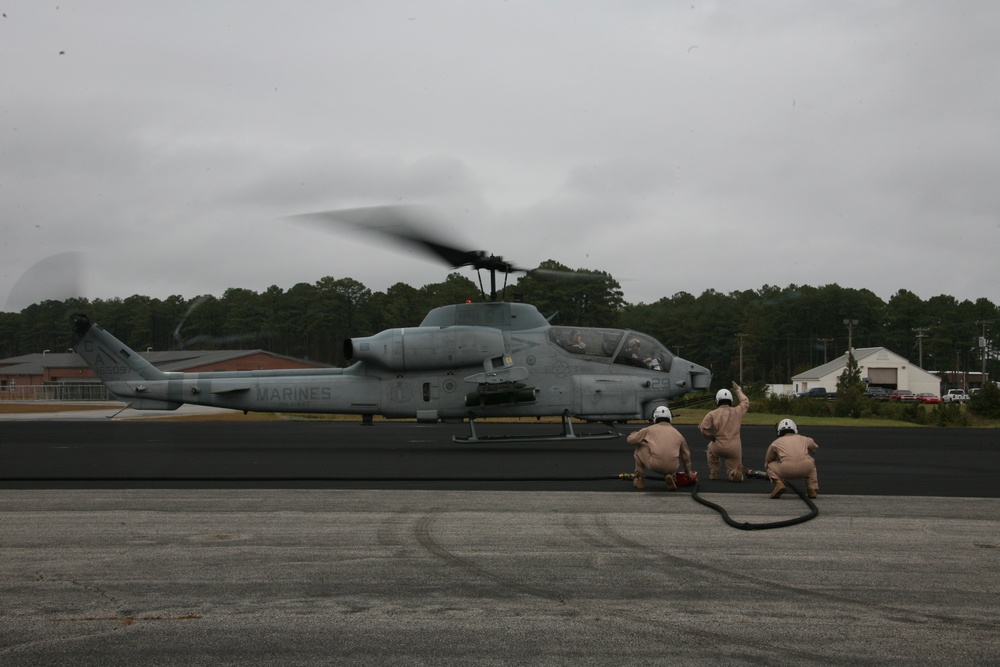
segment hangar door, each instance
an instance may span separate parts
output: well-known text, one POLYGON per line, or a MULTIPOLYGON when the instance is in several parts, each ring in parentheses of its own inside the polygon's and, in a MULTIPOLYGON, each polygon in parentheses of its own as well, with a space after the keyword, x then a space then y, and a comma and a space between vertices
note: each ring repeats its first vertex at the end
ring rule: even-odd
POLYGON ((871 385, 880 386, 887 386, 898 387, 898 368, 868 368, 868 377, 871 385))

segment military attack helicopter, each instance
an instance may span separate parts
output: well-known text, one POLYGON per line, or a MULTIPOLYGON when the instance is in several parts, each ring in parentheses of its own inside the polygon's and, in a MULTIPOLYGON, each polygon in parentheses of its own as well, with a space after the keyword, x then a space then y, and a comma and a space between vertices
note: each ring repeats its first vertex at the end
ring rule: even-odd
POLYGON ((325 224, 333 221, 384 234, 426 250, 455 268, 468 267, 489 274, 489 293, 481 286, 483 302, 453 304, 431 309, 419 326, 389 329, 368 337, 354 337, 343 341, 345 358, 352 363, 345 368, 184 373, 161 371, 83 314, 74 315, 75 348, 114 396, 138 410, 173 410, 186 403, 248 411, 355 414, 370 424, 374 416, 409 418, 428 423, 469 421, 470 434, 454 438, 463 442, 618 438, 613 428, 598 433, 575 433, 572 419, 605 424, 650 417, 654 409, 686 393, 710 388, 711 371, 677 356, 651 336, 636 331, 608 328, 553 326, 533 305, 498 299, 497 276, 531 272, 485 252, 462 250, 435 238, 410 224, 413 212, 405 207, 370 207, 295 216, 307 222, 325 224), (474 420, 491 417, 553 417, 561 417, 562 433, 543 436, 479 436, 474 420))

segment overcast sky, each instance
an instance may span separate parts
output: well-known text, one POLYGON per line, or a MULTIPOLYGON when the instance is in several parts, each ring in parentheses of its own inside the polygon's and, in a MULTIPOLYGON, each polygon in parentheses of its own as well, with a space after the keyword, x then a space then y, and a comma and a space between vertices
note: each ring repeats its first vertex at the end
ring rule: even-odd
POLYGON ((259 290, 348 276, 379 292, 400 281, 419 286, 444 280, 450 268, 341 229, 319 230, 284 218, 317 210, 398 203, 434 205, 454 231, 455 244, 492 252, 525 267, 551 258, 570 267, 606 271, 621 282, 628 303, 651 302, 678 292, 730 291, 791 284, 867 288, 887 300, 899 290, 1000 303, 997 257, 1000 235, 1000 4, 994 0, 877 2, 521 1, 333 2, 0 0, 0 304, 31 265, 54 254, 83 251, 87 298, 221 294, 230 286, 259 290))

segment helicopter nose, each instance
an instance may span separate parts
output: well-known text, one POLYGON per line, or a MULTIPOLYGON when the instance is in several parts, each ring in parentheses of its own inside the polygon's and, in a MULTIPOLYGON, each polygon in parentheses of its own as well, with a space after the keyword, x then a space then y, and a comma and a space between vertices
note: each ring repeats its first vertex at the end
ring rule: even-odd
POLYGON ((689 363, 688 373, 690 374, 692 391, 707 391, 711 384, 712 374, 710 370, 697 364, 689 363))

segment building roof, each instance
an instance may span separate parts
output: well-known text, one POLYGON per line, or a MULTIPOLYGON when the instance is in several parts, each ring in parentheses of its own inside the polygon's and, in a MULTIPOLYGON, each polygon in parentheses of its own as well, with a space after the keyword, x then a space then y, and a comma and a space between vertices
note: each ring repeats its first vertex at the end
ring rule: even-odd
MULTIPOLYGON (((848 355, 846 353, 827 363, 792 376, 792 381, 809 380, 820 378, 846 367, 848 355)), ((907 359, 883 347, 870 347, 866 348, 854 348, 854 359, 860 365, 868 365, 863 362, 869 358, 877 355, 880 351, 884 351, 893 357, 895 361, 902 363, 910 363, 907 359)))
POLYGON ((15 375, 20 376, 43 375, 45 368, 87 368, 86 364, 81 357, 75 353, 37 353, 4 359, 0 359, 0 375, 15 375))
MULTIPOLYGON (((323 368, 326 364, 314 363, 257 349, 254 350, 197 350, 155 351, 139 352, 141 356, 163 371, 183 371, 187 369, 209 365, 219 365, 248 356, 265 355, 272 358, 288 360, 298 366, 309 364, 323 368)), ((75 353, 57 353, 45 352, 0 359, 0 375, 11 376, 42 376, 48 368, 71 369, 88 369, 82 357, 75 353)))
MULTIPOLYGON (((924 370, 904 357, 882 347, 854 348, 854 357, 862 373, 862 378, 876 380, 875 371, 891 372, 894 384, 899 388, 910 389, 916 392, 925 391, 940 392, 941 378, 924 370)), ((807 385, 816 384, 821 385, 836 382, 846 367, 848 358, 846 353, 830 362, 791 377, 793 383, 807 385)), ((885 375, 881 374, 875 383, 883 387, 888 379, 885 375)))

